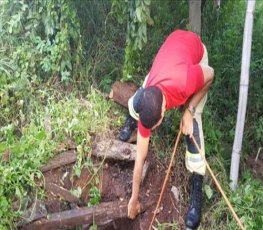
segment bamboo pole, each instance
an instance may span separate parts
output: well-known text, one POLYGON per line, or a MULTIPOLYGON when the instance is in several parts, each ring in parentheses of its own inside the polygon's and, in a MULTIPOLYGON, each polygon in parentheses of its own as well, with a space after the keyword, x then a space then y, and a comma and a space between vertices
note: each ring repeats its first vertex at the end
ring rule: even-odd
POLYGON ((242 61, 241 66, 240 86, 239 97, 239 101, 237 119, 235 133, 235 137, 232 152, 230 175, 231 182, 230 186, 233 191, 237 185, 239 170, 240 156, 241 152, 243 135, 245 119, 247 103, 247 99, 249 80, 249 69, 250 65, 251 47, 252 40, 253 22, 253 15, 255 7, 255 0, 247 0, 247 6, 245 24, 243 39, 242 61))

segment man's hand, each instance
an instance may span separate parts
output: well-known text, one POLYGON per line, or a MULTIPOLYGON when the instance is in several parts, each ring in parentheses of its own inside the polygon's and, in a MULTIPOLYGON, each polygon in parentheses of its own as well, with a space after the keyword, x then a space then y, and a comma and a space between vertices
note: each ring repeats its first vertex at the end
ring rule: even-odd
POLYGON ((184 113, 182 117, 180 125, 180 129, 181 129, 184 135, 189 135, 190 137, 191 138, 193 134, 193 117, 189 110, 187 108, 184 112, 184 113))
POLYGON ((140 204, 138 200, 136 199, 131 198, 128 204, 128 216, 130 219, 134 219, 140 211, 140 204))

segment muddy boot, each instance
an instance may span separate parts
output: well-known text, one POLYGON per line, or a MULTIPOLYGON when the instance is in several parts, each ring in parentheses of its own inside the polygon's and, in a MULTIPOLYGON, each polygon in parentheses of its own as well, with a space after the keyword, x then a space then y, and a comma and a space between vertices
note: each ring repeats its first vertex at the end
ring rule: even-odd
POLYGON ((201 219, 201 215, 202 197, 202 188, 203 176, 198 174, 193 173, 195 174, 192 175, 191 188, 190 201, 190 205, 188 211, 186 215, 185 222, 187 228, 192 229, 197 229, 200 223, 201 219))
POLYGON ((135 129, 137 126, 137 121, 130 116, 128 116, 128 117, 123 128, 121 129, 119 137, 120 140, 126 142, 130 137, 132 133, 135 129))

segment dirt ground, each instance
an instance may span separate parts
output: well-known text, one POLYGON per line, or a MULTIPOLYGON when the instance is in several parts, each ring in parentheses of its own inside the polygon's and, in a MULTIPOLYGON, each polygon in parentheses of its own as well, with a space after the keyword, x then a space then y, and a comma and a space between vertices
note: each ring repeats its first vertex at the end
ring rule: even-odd
MULTIPOLYGON (((185 229, 184 222, 184 216, 187 210, 188 188, 189 175, 184 166, 184 162, 183 155, 179 148, 172 171, 170 176, 156 217, 159 223, 177 223, 178 229, 185 229)), ((149 209, 137 216, 136 220, 131 220, 127 218, 116 220, 106 226, 98 226, 98 229, 103 229, 107 230, 114 229, 127 230, 148 229, 154 210, 158 200, 164 179, 166 170, 169 165, 156 158, 155 154, 150 151, 147 159, 150 163, 149 169, 143 182, 140 189, 140 202, 152 204, 149 209)), ((50 184, 55 184, 69 191, 78 187, 82 188, 80 200, 78 203, 67 201, 57 194, 55 194, 46 187, 45 198, 44 202, 47 213, 50 214, 85 206, 89 199, 89 187, 87 186, 90 176, 88 170, 84 168, 81 173, 80 177, 72 177, 73 167, 74 163, 59 168, 48 171, 43 174, 45 179, 45 185, 50 184)), ((132 183, 132 177, 134 162, 122 161, 106 161, 100 171, 100 184, 99 188, 102 196, 102 202, 106 202, 120 200, 129 200, 131 195, 132 183)), ((95 163, 100 160, 94 158, 93 160, 95 163)), ((81 229, 89 229, 86 225, 81 229)), ((156 221, 153 226, 158 226, 156 221)), ((164 228, 169 230, 169 227, 164 228)))
MULTIPOLYGON (((158 200, 165 175, 165 170, 162 166, 158 165, 158 161, 154 157, 151 153, 149 171, 140 189, 140 200, 144 203, 153 203, 150 208, 140 215, 133 221, 127 219, 123 220, 115 221, 114 225, 104 229, 110 230, 111 229, 143 229, 141 230, 148 229, 153 215, 154 210, 158 200)), ((181 175, 175 178, 172 174, 169 180, 159 208, 159 212, 156 217, 159 223, 171 223, 176 222, 181 229, 184 229, 184 222, 183 217, 186 211, 185 204, 180 203, 185 196, 182 184, 188 179, 181 175), (176 186, 178 193, 176 198, 174 194, 171 190, 172 186, 176 186)), ((104 172, 103 181, 102 196, 104 201, 110 201, 118 199, 129 199, 131 192, 133 163, 124 164, 114 163, 108 163, 108 166, 104 172)), ((157 226, 156 221, 154 226, 157 226)))
POLYGON ((262 148, 258 155, 258 158, 255 157, 257 156, 250 155, 247 160, 247 165, 250 169, 255 178, 258 178, 261 182, 262 186, 263 184, 263 150, 262 148))
MULTIPOLYGON (((89 199, 89 187, 87 186, 91 176, 89 172, 86 168, 82 169, 80 177, 73 176, 73 168, 74 164, 70 164, 59 168, 48 171, 43 173, 45 180, 46 190, 44 204, 48 214, 60 212, 86 206, 89 199), (78 187, 82 188, 80 199, 76 202, 69 202, 70 197, 66 200, 57 194, 55 194, 48 188, 47 184, 54 184, 66 189, 68 191, 76 189, 78 187)), ((184 151, 179 144, 172 170, 160 205, 154 226, 158 225, 157 221, 161 224, 166 223, 166 227, 161 229, 171 229, 168 223, 176 223, 179 229, 185 229, 184 221, 184 217, 187 210, 189 197, 188 193, 189 189, 189 174, 184 165, 184 151)), ((156 155, 150 149, 147 160, 150 164, 148 171, 144 180, 141 185, 140 192, 140 201, 145 204, 151 204, 149 208, 144 212, 138 215, 134 221, 127 218, 115 220, 108 224, 103 226, 98 226, 98 229, 109 230, 123 229, 128 230, 143 230, 148 229, 156 205, 158 200, 169 162, 164 162, 156 157, 156 155)), ((121 200, 129 200, 131 195, 132 183, 132 177, 134 162, 126 161, 112 161, 106 160, 103 165, 100 171, 100 183, 99 187, 102 198, 101 202, 105 202, 121 200)), ((256 162, 254 157, 248 157, 247 164, 254 176, 258 178, 263 182, 263 154, 260 154, 256 162)), ((93 158, 93 163, 95 164, 100 162, 101 159, 93 158)), ((89 226, 82 226, 82 229, 89 229, 89 226)))

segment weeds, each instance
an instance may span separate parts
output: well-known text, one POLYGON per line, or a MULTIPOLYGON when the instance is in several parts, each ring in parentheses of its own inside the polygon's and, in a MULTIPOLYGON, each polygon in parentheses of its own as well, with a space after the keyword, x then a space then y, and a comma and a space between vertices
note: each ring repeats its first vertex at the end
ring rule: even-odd
MULTIPOLYGON (((19 136, 17 134, 17 127, 13 124, 1 128, 0 138, 1 137, 0 149, 2 153, 9 151, 10 159, 0 165, 0 210, 1 226, 6 226, 13 227, 14 221, 27 206, 25 197, 30 197, 32 193, 38 192, 40 190, 35 183, 35 179, 42 179, 42 175, 39 169, 41 165, 54 155, 59 144, 69 139, 73 140, 77 144, 78 159, 75 168, 75 174, 80 175, 79 169, 81 169, 85 163, 84 158, 85 153, 90 150, 90 134, 103 132, 108 129, 111 122, 107 117, 110 107, 110 102, 106 101, 98 92, 93 89, 86 99, 78 99, 73 96, 58 101, 54 96, 50 96, 45 107, 39 105, 34 109, 35 113, 31 114, 28 125, 21 128, 19 136), (19 205, 17 210, 12 210, 11 204, 16 201, 19 205)), ((97 189, 93 188, 91 194, 92 199, 91 204, 97 204, 100 200, 100 196, 97 189)))
MULTIPOLYGON (((262 220, 263 213, 263 209, 256 207, 262 207, 263 203, 263 193, 260 182, 252 178, 249 172, 245 171, 242 177, 242 181, 241 185, 237 188, 235 192, 227 193, 230 200, 237 214, 241 220, 247 230, 248 229, 257 230, 259 226, 263 226, 263 218, 262 220)), ((210 205, 210 208, 205 212, 203 216, 204 220, 201 229, 207 229, 208 227, 211 229, 221 229, 228 230, 239 229, 235 219, 222 198, 212 201, 213 205, 210 205)))
POLYGON ((153 229, 156 230, 164 230, 169 229, 174 230, 178 230, 178 226, 176 222, 174 223, 160 223, 157 219, 157 227, 154 227, 153 225, 153 229))

